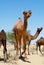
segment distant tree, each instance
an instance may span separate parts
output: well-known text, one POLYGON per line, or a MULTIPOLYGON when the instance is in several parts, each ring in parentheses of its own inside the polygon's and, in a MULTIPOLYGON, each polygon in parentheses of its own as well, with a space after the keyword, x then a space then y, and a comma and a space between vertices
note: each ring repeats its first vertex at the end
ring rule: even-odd
POLYGON ((14 34, 10 32, 8 32, 7 35, 7 39, 10 40, 14 41, 14 34))

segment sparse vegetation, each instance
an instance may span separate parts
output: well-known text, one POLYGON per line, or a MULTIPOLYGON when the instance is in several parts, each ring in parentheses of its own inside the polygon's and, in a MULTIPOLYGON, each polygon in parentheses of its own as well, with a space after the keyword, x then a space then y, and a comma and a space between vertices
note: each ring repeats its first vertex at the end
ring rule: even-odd
POLYGON ((10 40, 14 40, 14 34, 10 32, 8 32, 7 35, 7 39, 10 40))

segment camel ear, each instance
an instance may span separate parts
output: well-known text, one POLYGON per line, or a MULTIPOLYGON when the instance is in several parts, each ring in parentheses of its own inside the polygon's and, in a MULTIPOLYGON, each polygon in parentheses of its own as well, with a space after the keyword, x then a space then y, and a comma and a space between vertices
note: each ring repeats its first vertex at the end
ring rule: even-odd
POLYGON ((43 29, 43 27, 40 28, 43 29))
POLYGON ((25 14, 25 11, 22 13, 25 14))

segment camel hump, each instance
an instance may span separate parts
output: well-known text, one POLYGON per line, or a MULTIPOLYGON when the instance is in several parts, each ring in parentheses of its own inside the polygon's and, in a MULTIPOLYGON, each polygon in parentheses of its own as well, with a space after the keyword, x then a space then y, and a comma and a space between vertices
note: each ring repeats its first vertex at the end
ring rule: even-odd
POLYGON ((22 29, 23 27, 23 23, 20 17, 19 17, 17 22, 14 26, 14 29, 22 29))
POLYGON ((41 39, 43 38, 42 36, 41 39))
POLYGON ((3 40, 1 39, 6 40, 6 32, 2 29, 0 33, 0 40, 3 40))

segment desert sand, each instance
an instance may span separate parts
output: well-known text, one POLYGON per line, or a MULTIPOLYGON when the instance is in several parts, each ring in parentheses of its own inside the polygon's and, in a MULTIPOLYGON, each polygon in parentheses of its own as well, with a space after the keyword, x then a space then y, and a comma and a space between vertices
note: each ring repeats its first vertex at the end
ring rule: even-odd
POLYGON ((30 45, 30 55, 27 55, 28 58, 25 63, 23 60, 19 59, 14 59, 14 57, 16 57, 14 49, 14 45, 12 44, 8 44, 7 47, 9 60, 8 58, 7 62, 4 62, 3 57, 4 59, 3 52, 3 46, 1 46, 0 51, 0 65, 44 65, 44 55, 42 56, 39 51, 37 55, 36 52, 34 48, 35 48, 35 45, 30 45))

